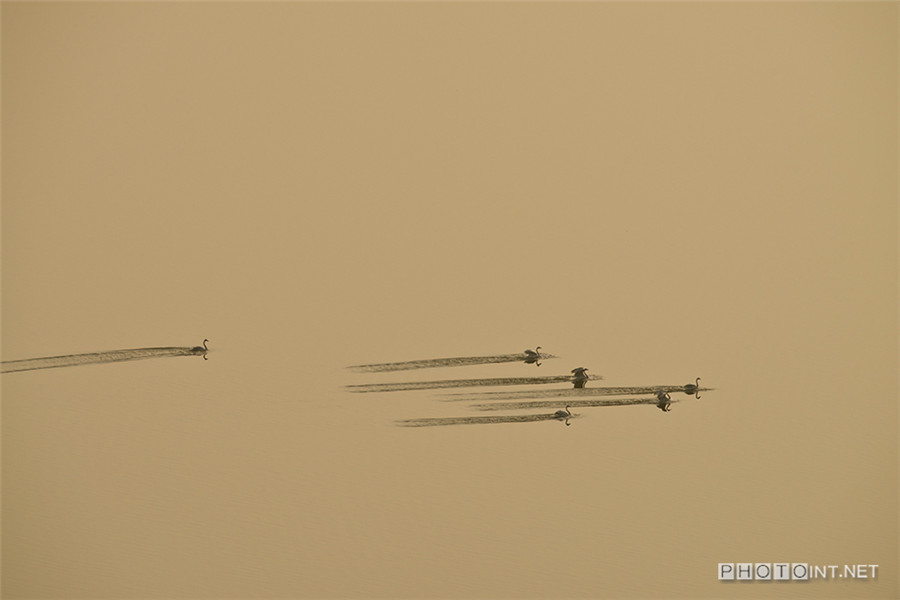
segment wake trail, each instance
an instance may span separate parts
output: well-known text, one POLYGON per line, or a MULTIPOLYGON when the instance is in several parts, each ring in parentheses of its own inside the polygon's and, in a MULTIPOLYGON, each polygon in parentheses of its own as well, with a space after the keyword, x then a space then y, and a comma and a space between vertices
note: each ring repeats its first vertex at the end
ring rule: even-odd
MULTIPOLYGON (((556 416, 555 414, 538 414, 534 415, 515 415, 499 416, 467 417, 427 418, 423 418, 395 421, 396 426, 407 427, 444 426, 449 425, 482 424, 517 423, 556 420, 562 421, 567 420, 556 416)), ((577 414, 568 418, 571 419, 576 418, 577 414)))
MULTIPOLYGON (((658 389, 667 392, 694 395, 694 392, 685 392, 683 385, 658 385, 656 386, 573 388, 557 390, 532 390, 493 392, 465 393, 449 394, 442 401, 471 401, 552 398, 568 398, 593 396, 655 394, 658 389)), ((713 388, 700 388, 699 392, 715 390, 713 388)))
MULTIPOLYGON (((618 398, 587 400, 541 401, 519 402, 502 402, 471 405, 472 407, 482 411, 516 410, 538 408, 563 408, 567 406, 574 408, 614 406, 651 405, 658 405, 659 401, 656 397, 651 398, 618 398)), ((674 403, 682 401, 673 397, 669 402, 674 403)))
POLYGON ((165 357, 186 356, 203 356, 207 351, 194 347, 156 347, 150 348, 129 349, 90 353, 6 361, 1 362, 0 373, 6 373, 33 370, 128 361, 165 357))
MULTIPOLYGON (((569 375, 561 375, 559 376, 500 378, 444 380, 436 381, 384 383, 349 385, 345 386, 349 391, 357 393, 404 391, 464 387, 493 386, 535 385, 562 382, 571 383, 573 378, 569 375)), ((592 379, 602 379, 598 376, 592 376, 592 379)))
MULTIPOLYGON (((387 372, 428 368, 449 367, 516 362, 532 361, 536 360, 522 353, 498 355, 442 358, 406 361, 400 362, 354 365, 346 368, 360 372, 387 372)), ((541 353, 539 360, 557 358, 555 355, 541 353)))

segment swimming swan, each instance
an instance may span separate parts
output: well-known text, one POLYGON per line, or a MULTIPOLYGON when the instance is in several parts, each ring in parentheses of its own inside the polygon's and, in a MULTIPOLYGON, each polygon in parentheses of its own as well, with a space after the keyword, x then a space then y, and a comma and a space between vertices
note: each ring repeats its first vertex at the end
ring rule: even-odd
POLYGON ((573 415, 569 409, 569 405, 567 405, 565 410, 559 410, 554 413, 553 417, 556 419, 561 420, 565 419, 566 426, 570 426, 569 420, 573 415))
POLYGON ((526 349, 524 352, 525 358, 525 363, 531 364, 536 363, 539 367, 541 364, 540 360, 542 357, 540 351, 542 347, 537 346, 535 350, 526 349))
POLYGON ((671 405, 671 398, 668 392, 664 392, 664 391, 660 389, 656 393, 658 401, 657 406, 659 408, 664 412, 669 412, 671 405))
POLYGON ((204 360, 207 360, 206 352, 208 352, 208 346, 207 348, 208 339, 203 339, 203 346, 195 346, 190 350, 195 353, 203 352, 203 356, 204 360))
POLYGON ((580 380, 586 380, 589 378, 586 374, 587 368, 579 367, 572 370, 571 373, 573 373, 573 379, 577 381, 580 380))
POLYGON ((697 377, 694 384, 686 384, 684 387, 684 392, 689 395, 691 394, 695 394, 697 399, 700 399, 699 390, 700 388, 699 383, 701 379, 700 377, 697 377))

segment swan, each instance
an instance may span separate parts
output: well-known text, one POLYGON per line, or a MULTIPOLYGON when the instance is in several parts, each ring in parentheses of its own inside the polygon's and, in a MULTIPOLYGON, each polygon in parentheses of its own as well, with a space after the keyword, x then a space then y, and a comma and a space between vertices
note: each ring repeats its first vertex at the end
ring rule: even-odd
POLYGON ((209 339, 203 339, 203 346, 196 346, 191 349, 192 352, 203 352, 203 356, 204 360, 207 360, 206 353, 208 350, 207 344, 209 339))
POLYGON ((695 394, 697 399, 700 399, 699 392, 700 387, 699 384, 701 378, 697 377, 694 384, 686 384, 684 387, 684 392, 689 395, 691 394, 695 394))
POLYGON ((559 410, 554 413, 554 417, 557 418, 568 418, 572 416, 572 414, 569 409, 570 405, 566 405, 566 409, 564 410, 559 410))
POLYGON ((657 406, 659 408, 663 411, 666 412, 670 411, 671 403, 671 398, 668 392, 664 392, 664 391, 660 389, 656 393, 658 401, 657 406))
POLYGON ((589 369, 587 368, 579 367, 572 370, 571 373, 573 373, 573 379, 577 381, 589 379, 585 372, 589 369))
POLYGON ((528 364, 537 364, 537 366, 541 366, 540 360, 542 357, 540 353, 541 347, 537 346, 535 350, 526 349, 524 352, 525 358, 525 362, 528 364))
POLYGON ((553 418, 561 420, 565 419, 566 426, 570 426, 569 420, 573 415, 569 409, 569 405, 566 405, 566 410, 559 410, 554 413, 553 418))

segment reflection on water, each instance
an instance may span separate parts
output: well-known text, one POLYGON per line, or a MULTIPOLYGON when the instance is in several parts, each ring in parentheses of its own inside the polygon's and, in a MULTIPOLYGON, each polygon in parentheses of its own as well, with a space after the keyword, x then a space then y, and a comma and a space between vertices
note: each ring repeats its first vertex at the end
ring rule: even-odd
POLYGON ((346 367, 360 372, 384 372, 443 367, 453 367, 512 362, 523 362, 540 366, 540 361, 544 359, 558 358, 554 355, 528 350, 522 353, 496 355, 488 356, 476 356, 429 359, 400 362, 357 365, 346 367))
POLYGON ((659 390, 666 392, 683 392, 691 396, 701 391, 711 391, 715 388, 699 388, 693 391, 686 391, 685 386, 661 385, 654 386, 617 387, 583 388, 576 387, 571 389, 533 390, 494 392, 465 393, 449 394, 442 401, 465 401, 506 400, 539 398, 565 398, 591 396, 635 395, 642 394, 654 394, 659 390))
POLYGON ((406 427, 416 427, 473 424, 519 423, 555 420, 560 421, 565 421, 567 425, 569 420, 580 416, 575 414, 560 416, 556 413, 547 414, 519 415, 461 417, 408 419, 394 422, 399 426, 406 427))
POLYGON ((2 373, 32 370, 126 361, 165 357, 182 356, 203 356, 204 360, 209 349, 205 346, 209 340, 204 340, 204 346, 186 347, 160 347, 119 350, 90 353, 6 361, 2 361, 2 373))
MULTIPOLYGON (((566 382, 572 382, 572 376, 560 376, 497 378, 465 379, 415 382, 404 382, 373 384, 360 384, 344 386, 350 391, 358 393, 420 390, 461 387, 523 385, 531 385, 566 382)), ((599 376, 591 376, 590 379, 603 379, 599 376)))
MULTIPOLYGON (((617 398, 581 400, 552 401, 554 400, 519 402, 498 402, 472 405, 473 408, 483 411, 515 410, 541 408, 553 408, 567 406, 580 408, 587 407, 620 406, 643 405, 655 405, 659 406, 662 402, 656 397, 650 398, 617 398)), ((673 403, 681 401, 676 398, 668 398, 665 403, 673 403)))

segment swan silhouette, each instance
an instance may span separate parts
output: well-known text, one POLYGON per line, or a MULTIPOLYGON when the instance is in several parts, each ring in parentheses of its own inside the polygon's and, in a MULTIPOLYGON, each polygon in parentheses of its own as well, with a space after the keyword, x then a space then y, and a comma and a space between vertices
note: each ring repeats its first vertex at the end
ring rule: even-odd
POLYGON ((561 420, 565 419, 566 426, 570 426, 569 420, 573 415, 569 409, 569 405, 566 405, 566 410, 558 410, 554 413, 553 417, 556 419, 561 420))
POLYGON ((207 342, 208 344, 208 339, 203 339, 203 346, 195 346, 190 350, 195 353, 203 352, 203 356, 204 360, 208 360, 206 354, 208 351, 207 342))
POLYGON ((669 412, 671 405, 671 398, 668 392, 664 392, 664 391, 660 389, 656 393, 658 401, 657 406, 659 408, 664 412, 669 412))
POLYGON ((699 390, 700 388, 699 383, 701 379, 700 377, 697 377, 694 384, 686 384, 684 387, 684 392, 689 395, 695 394, 697 399, 700 399, 699 390))
POLYGON ((589 368, 579 367, 572 370, 571 373, 573 373, 573 380, 588 380, 586 373, 589 368))
POLYGON ((526 364, 537 364, 537 366, 541 366, 540 360, 542 357, 540 353, 541 347, 537 346, 535 350, 527 349, 524 351, 525 359, 526 364))

